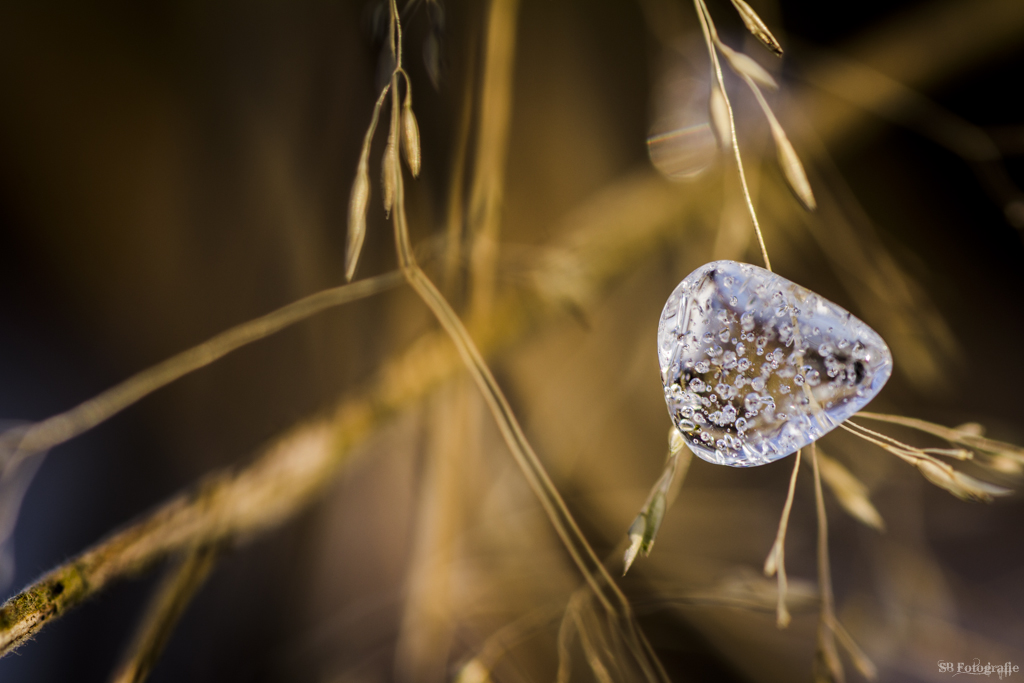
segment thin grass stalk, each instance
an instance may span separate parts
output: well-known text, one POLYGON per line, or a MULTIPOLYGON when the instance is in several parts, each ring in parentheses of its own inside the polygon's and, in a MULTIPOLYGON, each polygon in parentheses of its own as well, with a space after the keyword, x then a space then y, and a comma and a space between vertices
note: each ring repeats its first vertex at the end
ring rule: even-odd
POLYGON ((724 97, 726 111, 728 115, 730 136, 744 198, 752 221, 759 244, 766 269, 772 270, 760 225, 747 183, 739 147, 734 114, 725 88, 724 79, 721 67, 715 48, 715 40, 717 36, 712 19, 703 0, 694 0, 695 6, 708 50, 713 72, 717 83, 724 97))
POLYGON ((153 599, 144 616, 122 663, 111 678, 111 683, 142 683, 148 676, 161 654, 177 623, 192 599, 214 567, 218 553, 215 547, 205 546, 190 551, 170 568, 165 579, 157 589, 153 599))
MULTIPOLYGON (((414 262, 406 262, 403 256, 403 270, 409 283, 424 301, 452 339, 460 356, 483 395, 511 452, 571 557, 604 608, 621 623, 630 625, 625 630, 627 637, 632 630, 632 611, 625 597, 612 580, 583 536, 525 436, 504 396, 461 322, 433 284, 414 262)), ((396 199, 402 196, 400 183, 396 193, 396 199)), ((403 224, 396 211, 396 226, 403 224)), ((396 234, 396 238, 401 245, 405 240, 396 234)))
POLYGON ((577 590, 571 595, 560 622, 557 640, 558 667, 556 674, 556 683, 569 683, 571 675, 571 650, 572 642, 576 633, 576 620, 570 616, 570 612, 574 607, 574 602, 581 591, 577 590))
MULTIPOLYGON (((446 331, 425 336, 381 368, 371 387, 341 402, 328 418, 296 426, 270 443, 244 470, 207 475, 198 491, 181 492, 132 524, 98 542, 32 583, 0 607, 0 657, 10 652, 49 623, 120 578, 142 571, 154 562, 200 543, 252 537, 283 522, 321 493, 348 460, 352 448, 400 410, 417 402, 464 366, 446 331)), ((661 247, 664 236, 677 232, 680 218, 693 206, 691 198, 665 191, 661 179, 653 175, 638 179, 628 177, 620 181, 610 199, 603 194, 583 209, 589 215, 597 205, 601 210, 583 224, 572 223, 565 244, 585 256, 587 268, 572 271, 572 277, 580 281, 569 288, 596 292, 638 263, 641 257, 661 247), (638 192, 653 209, 637 218, 634 207, 638 192), (621 230, 628 223, 633 230, 621 230)), ((540 320, 523 312, 530 295, 515 291, 503 299, 500 312, 489 325, 479 326, 477 334, 491 352, 522 336, 540 320)), ((541 290, 549 304, 559 301, 559 291, 541 290)), ((562 311, 558 306, 542 307, 549 317, 562 311)), ((650 652, 647 640, 639 633, 641 646, 650 652)), ((541 272, 541 279, 553 279, 556 273, 541 272)), ((564 277, 557 263, 546 264, 564 277)))
POLYGON ((787 494, 775 541, 764 565, 764 574, 769 577, 777 573, 778 585, 778 594, 776 611, 778 628, 786 628, 792 619, 787 607, 786 600, 788 589, 788 581, 786 573, 784 549, 788 526, 802 454, 802 448, 796 454, 787 494))
POLYGON ((920 419, 901 416, 876 413, 865 411, 859 411, 855 416, 909 428, 930 434, 955 444, 966 435, 960 429, 944 427, 920 419))
POLYGON ((889 436, 864 427, 848 419, 842 426, 849 432, 902 457, 909 463, 914 464, 920 459, 927 458, 927 454, 923 451, 889 436))
POLYGON ((816 448, 816 444, 812 441, 811 448, 818 529, 817 550, 818 578, 821 614, 818 627, 817 680, 831 680, 841 683, 846 679, 842 665, 839 659, 835 641, 834 627, 835 621, 834 602, 828 546, 828 525, 816 448), (825 676, 826 671, 821 668, 826 667, 829 677, 825 676))
POLYGON ((573 616, 580 639, 580 643, 588 664, 598 683, 613 683, 614 679, 602 661, 602 654, 610 652, 605 644, 593 642, 590 636, 590 632, 583 620, 583 611, 580 609, 573 612, 573 616))
MULTIPOLYGON (((395 210, 392 215, 399 264, 407 281, 428 307, 454 343, 459 354, 481 392, 495 419, 505 441, 573 561, 579 569, 604 609, 614 618, 649 680, 664 679, 664 672, 647 661, 651 651, 639 642, 630 605, 586 540, 526 437, 503 393, 461 321, 443 296, 417 264, 410 241, 404 202, 404 184, 401 173, 397 170, 395 180, 395 210)), ((400 45, 401 31, 395 0, 391 0, 392 17, 400 45)), ((393 106, 398 106, 397 91, 393 90, 393 106)))
POLYGON ((401 283, 403 277, 398 270, 382 275, 318 292, 260 317, 233 327, 200 344, 140 372, 71 409, 25 428, 16 447, 21 457, 50 449, 83 433, 110 418, 149 394, 190 373, 208 365, 241 347, 264 338, 320 312, 386 291, 401 283))

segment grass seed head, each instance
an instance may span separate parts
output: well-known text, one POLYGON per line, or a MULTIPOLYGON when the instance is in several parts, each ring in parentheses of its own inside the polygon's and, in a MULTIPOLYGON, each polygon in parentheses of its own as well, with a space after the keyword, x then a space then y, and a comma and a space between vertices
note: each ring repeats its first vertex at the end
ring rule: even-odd
POLYGON ((712 83, 709 104, 711 122, 722 150, 731 150, 732 137, 728 105, 725 94, 717 83, 712 83))
POLYGON ((348 236, 346 248, 345 265, 346 279, 351 281, 354 275, 359 256, 365 236, 366 226, 366 215, 370 189, 367 162, 361 158, 351 192, 349 206, 348 236))
POLYGON ((389 135, 388 142, 385 148, 382 163, 382 176, 383 202, 385 213, 389 216, 394 200, 397 166, 396 153, 393 135, 389 135))
POLYGON ((773 90, 778 89, 778 84, 770 73, 756 61, 747 54, 734 50, 720 41, 717 47, 725 57, 732 69, 741 76, 747 76, 764 86, 773 90))
POLYGON ((822 478, 829 487, 845 511, 853 517, 864 524, 879 531, 884 531, 885 527, 883 519, 869 499, 867 486, 839 462, 826 455, 819 449, 818 455, 822 478))
POLYGON ((733 4, 736 8, 749 32, 757 38, 770 50, 776 55, 781 57, 783 53, 781 45, 768 29, 766 25, 756 12, 743 0, 732 0, 733 4))
POLYGON ((402 147, 408 164, 413 177, 418 177, 421 165, 420 135, 417 120, 411 106, 411 97, 407 94, 404 101, 402 117, 402 147))
POLYGON ((923 476, 935 485, 945 489, 962 500, 991 502, 995 496, 1004 496, 1010 494, 1011 490, 984 482, 954 469, 946 464, 927 459, 921 459, 916 464, 923 476))
POLYGON ((794 193, 808 211, 814 211, 817 207, 815 198, 802 163, 783 128, 773 116, 769 120, 772 135, 776 145, 778 160, 785 178, 794 193))

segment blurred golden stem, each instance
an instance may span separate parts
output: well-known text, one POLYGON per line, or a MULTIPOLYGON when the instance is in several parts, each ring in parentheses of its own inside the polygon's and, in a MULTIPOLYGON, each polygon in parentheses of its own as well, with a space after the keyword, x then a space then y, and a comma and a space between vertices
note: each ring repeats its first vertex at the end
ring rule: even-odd
POLYGON ((0 655, 10 652, 44 626, 118 578, 136 573, 168 554, 245 535, 256 534, 280 523, 306 505, 324 486, 347 455, 354 440, 364 438, 371 430, 372 412, 368 406, 345 407, 336 417, 334 428, 327 419, 294 428, 274 444, 250 467, 234 475, 222 472, 199 484, 195 489, 178 495, 140 520, 55 569, 0 607, 0 655))
POLYGON ((396 670, 403 681, 444 681, 454 634, 452 576, 459 538, 465 527, 467 512, 465 498, 467 488, 472 488, 474 457, 482 449, 480 427, 484 417, 476 388, 467 381, 458 380, 438 388, 427 408, 428 412, 423 471, 418 488, 411 557, 406 575, 406 591, 401 628, 396 649, 396 670))
MULTIPOLYGON (((448 187, 443 284, 445 290, 450 297, 455 292, 462 259, 463 241, 463 232, 465 228, 464 201, 464 188, 469 140, 472 123, 475 65, 475 59, 466 59, 465 86, 460 109, 459 120, 448 187)), ((474 33, 469 38, 470 44, 466 54, 472 54, 476 43, 474 33)))
POLYGON ((440 293, 415 262, 409 241, 404 214, 403 186, 400 180, 396 185, 394 222, 401 266, 408 282, 430 309, 454 343, 459 355, 482 394, 509 449, 539 501, 563 544, 603 607, 622 631, 649 680, 656 680, 657 667, 646 661, 651 652, 639 642, 630 605, 610 576, 583 535, 522 430, 507 400, 462 323, 440 293))
POLYGON ((199 589, 214 566, 218 552, 212 546, 204 546, 189 552, 169 569, 166 577, 159 587, 141 623, 122 663, 111 678, 111 683, 140 683, 145 680, 164 648, 174 628, 193 596, 199 589))
MULTIPOLYGON (((127 528, 112 535, 40 578, 0 608, 0 655, 10 652, 50 621, 101 590, 112 580, 139 572, 157 560, 195 545, 250 537, 279 524, 313 501, 331 482, 338 469, 346 464, 353 448, 399 410, 413 404, 459 372, 463 367, 446 333, 424 334, 404 352, 384 365, 367 391, 342 402, 332 415, 294 427, 273 442, 247 468, 237 473, 223 471, 212 474, 194 490, 179 494, 127 528)), ((623 273, 632 269, 645 255, 662 246, 665 236, 679 232, 677 227, 696 202, 690 194, 683 195, 650 171, 640 176, 627 177, 592 200, 578 216, 570 216, 563 247, 579 257, 579 267, 565 271, 563 262, 552 262, 537 274, 538 280, 561 283, 542 292, 551 304, 559 302, 565 291, 596 292, 623 273)), ((541 322, 537 311, 562 312, 562 307, 530 305, 530 295, 520 291, 499 299, 498 312, 488 323, 475 326, 473 334, 482 348, 493 352, 514 342, 541 322)))
MULTIPOLYGON (((417 264, 411 245, 404 203, 404 181, 399 167, 395 164, 393 181, 395 190, 393 222, 398 260, 407 281, 426 304, 454 344, 459 355, 485 400, 509 449, 567 551, 616 627, 621 631, 649 681, 665 677, 659 666, 647 660, 654 654, 636 629, 631 606, 598 558, 582 533, 526 437, 501 389, 465 327, 438 289, 417 264)), ((494 0, 493 13, 500 7, 514 10, 514 0, 494 0)), ((401 32, 395 0, 392 0, 392 20, 398 28, 396 32, 400 40, 401 32)), ((399 106, 397 88, 392 88, 393 111, 399 106)), ((397 132, 398 118, 393 115, 392 126, 397 132)))
POLYGON ((478 133, 468 216, 472 243, 470 253, 470 281, 471 285, 470 316, 486 318, 490 312, 494 297, 501 212, 504 196, 505 173, 512 106, 512 93, 518 6, 518 0, 491 0, 488 14, 478 133))
POLYGON ((572 611, 573 618, 587 662, 598 683, 613 683, 613 679, 601 658, 601 654, 612 655, 612 662, 614 658, 609 648, 603 643, 594 643, 590 636, 590 631, 581 613, 581 608, 572 611))
POLYGON ((491 680, 489 674, 505 654, 550 624, 561 609, 548 607, 534 610, 501 628, 486 639, 473 658, 464 663, 455 679, 455 683, 480 683, 491 680))

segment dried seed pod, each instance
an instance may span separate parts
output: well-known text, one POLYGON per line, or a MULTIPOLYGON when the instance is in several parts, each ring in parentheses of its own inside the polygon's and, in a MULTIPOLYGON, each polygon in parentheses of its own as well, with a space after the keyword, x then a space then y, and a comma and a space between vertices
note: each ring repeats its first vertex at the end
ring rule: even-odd
POLYGON ((389 216, 393 203, 395 188, 397 168, 397 156, 394 141, 393 133, 389 135, 387 144, 385 148, 382 163, 382 175, 383 203, 386 214, 389 216))
POLYGON ((816 209, 816 201, 805 171, 803 166, 784 130, 774 115, 769 115, 769 120, 771 131, 776 145, 778 160, 784 176, 795 194, 808 210, 812 211, 816 209))
POLYGON ((407 93, 403 104, 402 123, 402 146, 405 156, 413 177, 418 177, 421 165, 420 135, 417 121, 411 105, 411 95, 407 93))
POLYGON ((884 531, 885 527, 883 519, 869 499, 867 486, 839 462, 826 455, 818 448, 818 455, 822 478, 829 487, 845 511, 862 523, 879 531, 884 531))
POLYGON ((368 165, 365 157, 360 159, 350 196, 348 230, 345 261, 346 280, 351 281, 354 275, 359 256, 365 236, 366 226, 366 215, 370 189, 368 174, 368 165))
POLYGON ((759 16, 744 0, 732 0, 744 23, 750 33, 760 40, 766 47, 778 56, 782 56, 783 52, 782 48, 777 39, 773 36, 759 16))
POLYGON ((727 101, 724 93, 717 83, 712 83, 709 104, 711 121, 720 145, 723 150, 730 150, 732 143, 732 135, 727 101))
POLYGON ((741 76, 746 76, 769 88, 774 90, 778 88, 778 84, 768 71, 752 58, 744 53, 736 51, 719 41, 718 48, 725 57, 734 71, 741 76))
POLYGON ((915 464, 924 477, 937 486, 945 489, 962 500, 977 500, 989 502, 996 496, 1007 495, 1013 491, 987 483, 955 470, 946 464, 928 459, 920 459, 915 464))

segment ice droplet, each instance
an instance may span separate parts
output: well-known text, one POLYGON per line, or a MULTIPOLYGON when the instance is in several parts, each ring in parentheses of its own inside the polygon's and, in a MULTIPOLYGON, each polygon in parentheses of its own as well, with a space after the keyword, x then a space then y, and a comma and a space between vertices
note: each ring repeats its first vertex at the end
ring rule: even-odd
POLYGON ((866 405, 878 393, 892 372, 892 359, 888 347, 876 332, 845 310, 809 290, 764 269, 731 261, 717 261, 698 268, 677 286, 663 312, 658 333, 659 361, 670 415, 694 454, 710 462, 748 468, 781 459, 824 435, 866 405), (755 353, 764 359, 754 364, 742 358, 746 349, 734 335, 737 320, 746 340, 756 342, 755 353), (702 398, 697 392, 713 387, 718 391, 702 398), (753 391, 724 390, 725 385, 737 388, 749 385, 753 391), (704 340, 704 344, 683 345, 683 339, 704 340))

